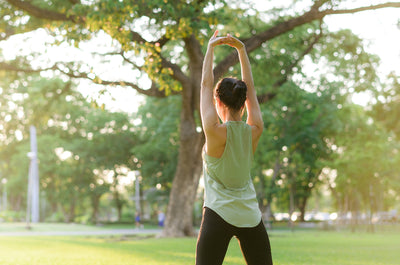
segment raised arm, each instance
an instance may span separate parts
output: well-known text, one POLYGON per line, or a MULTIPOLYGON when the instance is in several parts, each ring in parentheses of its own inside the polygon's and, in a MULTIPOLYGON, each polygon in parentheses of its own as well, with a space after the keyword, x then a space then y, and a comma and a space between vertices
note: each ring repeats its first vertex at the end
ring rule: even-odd
POLYGON ((202 76, 201 86, 200 107, 201 117, 203 128, 206 133, 212 129, 219 124, 219 120, 217 112, 214 104, 213 95, 214 78, 213 69, 213 59, 214 47, 221 44, 226 37, 217 37, 218 31, 216 31, 211 38, 209 42, 208 46, 203 63, 202 76))
POLYGON ((247 98, 246 102, 247 114, 247 123, 252 126, 253 132, 253 142, 254 150, 257 145, 259 137, 260 137, 263 130, 263 121, 261 112, 259 104, 256 95, 252 74, 250 62, 244 44, 239 40, 235 38, 228 34, 227 39, 225 43, 233 47, 237 50, 241 67, 241 73, 243 81, 246 83, 247 89, 247 98))

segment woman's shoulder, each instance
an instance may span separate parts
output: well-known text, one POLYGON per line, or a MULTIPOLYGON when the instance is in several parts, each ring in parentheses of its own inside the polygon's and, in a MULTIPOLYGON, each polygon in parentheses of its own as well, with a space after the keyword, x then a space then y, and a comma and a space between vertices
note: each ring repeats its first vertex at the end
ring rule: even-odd
POLYGON ((209 131, 205 133, 206 135, 206 154, 213 157, 217 157, 217 158, 221 157, 224 151, 227 138, 227 125, 228 124, 224 123, 222 124, 218 124, 212 131, 212 132, 209 131))

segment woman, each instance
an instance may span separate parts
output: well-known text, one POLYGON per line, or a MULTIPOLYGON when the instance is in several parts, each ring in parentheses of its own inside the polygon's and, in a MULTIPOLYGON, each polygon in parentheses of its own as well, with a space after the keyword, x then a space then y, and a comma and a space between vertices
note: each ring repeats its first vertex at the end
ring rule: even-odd
POLYGON ((196 253, 196 265, 212 265, 222 264, 231 238, 236 235, 247 264, 252 265, 272 264, 272 260, 269 239, 263 223, 250 173, 252 158, 263 130, 263 121, 255 90, 249 61, 245 47, 243 43, 230 35, 223 37, 217 37, 218 31, 216 31, 210 40, 203 64, 203 73, 201 87, 201 98, 200 102, 202 123, 206 138, 203 155, 205 190, 205 197, 202 222, 198 239, 196 253), (222 43, 235 48, 238 52, 243 81, 232 78, 224 78, 216 86, 213 92, 214 79, 213 72, 213 49, 222 43), (244 106, 247 110, 247 122, 242 121, 244 106))

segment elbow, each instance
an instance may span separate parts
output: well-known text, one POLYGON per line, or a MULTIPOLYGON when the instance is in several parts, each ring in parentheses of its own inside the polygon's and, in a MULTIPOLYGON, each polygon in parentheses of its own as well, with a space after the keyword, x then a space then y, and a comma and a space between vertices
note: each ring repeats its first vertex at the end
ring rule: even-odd
POLYGON ((261 120, 259 124, 256 126, 259 128, 260 134, 263 132, 264 128, 264 122, 261 120))
POLYGON ((261 136, 262 131, 263 133, 264 127, 264 123, 262 118, 260 118, 256 123, 255 125, 257 128, 261 136))

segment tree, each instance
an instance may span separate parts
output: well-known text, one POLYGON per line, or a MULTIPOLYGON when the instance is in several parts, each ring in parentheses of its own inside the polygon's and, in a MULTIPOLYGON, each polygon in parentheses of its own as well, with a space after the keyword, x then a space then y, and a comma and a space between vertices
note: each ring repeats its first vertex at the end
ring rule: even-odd
POLYGON ((177 164, 177 160, 179 145, 179 130, 178 132, 180 104, 179 97, 175 96, 171 96, 166 99, 148 98, 145 104, 139 108, 138 113, 134 116, 141 121, 135 128, 137 136, 141 141, 132 148, 132 152, 139 161, 137 162, 148 185, 154 187, 158 183, 169 190, 177 164))
POLYGON ((320 182, 319 176, 326 162, 332 159, 328 140, 335 136, 337 126, 338 106, 342 99, 337 88, 333 85, 326 87, 321 86, 319 93, 311 93, 298 88, 295 84, 287 83, 280 88, 280 93, 264 107, 264 120, 267 125, 266 133, 269 137, 263 137, 256 155, 256 161, 259 172, 272 170, 268 175, 260 174, 268 185, 263 185, 266 189, 265 196, 258 196, 262 199, 266 197, 268 199, 264 202, 265 210, 270 216, 270 210, 272 199, 272 193, 276 193, 280 189, 286 191, 289 198, 288 205, 291 213, 297 208, 301 213, 301 218, 304 218, 305 209, 312 190, 317 187, 320 182))
POLYGON ((137 165, 142 174, 144 187, 148 189, 153 189, 158 186, 158 194, 162 196, 168 196, 170 190, 177 164, 177 160, 179 147, 179 122, 180 102, 178 96, 172 96, 165 99, 153 98, 148 98, 145 104, 140 107, 135 117, 141 121, 135 128, 136 135, 139 139, 139 142, 133 146, 131 150, 134 157, 138 160, 137 165))
POLYGON ((122 207, 118 189, 121 168, 134 168, 135 164, 131 157, 130 150, 136 139, 133 132, 131 121, 126 113, 113 113, 91 106, 79 92, 75 91, 72 84, 58 79, 48 80, 34 74, 26 79, 20 78, 10 84, 6 78, 1 80, 0 87, 2 96, 0 100, 0 111, 6 118, 0 122, 0 136, 3 140, 0 145, 0 157, 4 163, 0 164, 0 169, 5 176, 9 176, 10 201, 13 209, 19 211, 25 207, 27 186, 28 162, 27 154, 30 150, 29 135, 29 125, 35 125, 38 133, 38 152, 41 190, 45 191, 43 198, 50 211, 46 211, 46 215, 57 213, 60 209, 66 222, 74 221, 77 213, 81 210, 91 206, 93 223, 97 221, 100 197, 104 194, 110 192, 111 187, 120 216, 122 207), (108 179, 104 172, 113 173, 113 179, 108 179), (91 201, 86 205, 89 197, 91 201))
POLYGON ((378 90, 374 91, 373 96, 374 101, 368 113, 376 122, 384 127, 388 134, 388 138, 387 140, 392 148, 388 163, 390 163, 389 170, 385 172, 386 181, 389 186, 389 192, 386 193, 387 197, 385 201, 385 208, 389 205, 393 206, 394 203, 399 202, 400 193, 397 191, 400 191, 400 168, 399 170, 400 162, 400 126, 398 116, 400 112, 400 77, 393 73, 389 74, 386 80, 378 90))
MULTIPOLYGON (((19 57, 12 61, 0 63, 0 69, 11 71, 23 71, 27 72, 51 70, 62 73, 71 78, 85 78, 102 85, 119 85, 131 87, 140 93, 150 96, 163 97, 173 94, 180 94, 182 105, 180 116, 180 141, 177 167, 171 191, 164 232, 164 236, 181 236, 194 234, 191 215, 201 169, 200 155, 204 139, 203 133, 197 131, 196 116, 199 112, 199 94, 203 51, 202 44, 208 39, 215 25, 229 25, 234 20, 247 22, 246 33, 240 36, 249 53, 253 53, 266 42, 289 32, 299 26, 321 20, 328 15, 343 14, 390 7, 400 7, 400 2, 380 4, 347 9, 341 7, 342 1, 315 0, 308 10, 301 14, 278 17, 279 12, 270 11, 273 19, 264 26, 257 28, 250 12, 244 12, 237 7, 239 3, 223 1, 184 1, 166 1, 156 0, 143 2, 101 0, 97 1, 63 1, 59 0, 31 2, 19 0, 9 0, 0 2, 0 15, 5 18, 1 24, 3 31, 0 37, 6 39, 15 34, 27 32, 42 28, 54 36, 54 43, 68 42, 78 47, 82 43, 104 31, 113 41, 107 52, 99 55, 107 61, 112 57, 119 57, 134 71, 146 74, 152 83, 149 89, 128 78, 119 80, 108 79, 102 76, 91 66, 81 66, 77 61, 59 62, 41 67, 30 67, 26 58, 19 57)), ((234 51, 219 59, 214 75, 217 80, 239 61, 234 51)))
POLYGON ((354 105, 350 105, 345 108, 341 114, 344 128, 337 137, 336 141, 337 147, 335 151, 338 157, 333 162, 332 168, 337 169, 337 176, 335 181, 337 198, 339 201, 341 214, 352 213, 352 229, 354 230, 358 223, 358 219, 361 211, 369 213, 368 220, 371 225, 373 214, 384 209, 384 199, 390 186, 388 181, 392 177, 388 173, 393 166, 393 153, 394 149, 391 142, 388 139, 389 135, 382 125, 372 119, 365 113, 361 106, 354 105))
POLYGON ((262 105, 266 130, 260 144, 256 158, 258 176, 256 180, 260 182, 259 193, 260 203, 267 216, 271 216, 271 203, 274 198, 287 207, 282 210, 289 208, 291 213, 296 208, 302 213, 300 218, 304 218, 305 209, 312 190, 316 188, 321 181, 321 172, 325 164, 333 159, 331 147, 335 140, 336 135, 341 128, 338 118, 338 113, 348 100, 350 90, 364 91, 369 85, 378 83, 376 68, 379 58, 364 51, 362 40, 348 30, 343 30, 336 32, 329 32, 319 24, 305 26, 319 29, 319 34, 309 34, 301 27, 292 30, 288 38, 277 37, 266 45, 264 53, 278 49, 277 54, 274 59, 254 61, 258 69, 269 69, 273 72, 284 71, 283 77, 273 77, 266 78, 265 72, 258 76, 270 81, 272 87, 279 89, 279 93, 266 104, 262 105), (313 61, 316 66, 311 74, 302 67, 311 67, 311 62, 306 65, 299 62, 305 57, 313 61), (300 49, 303 43, 307 43, 308 47, 304 50, 300 49), (287 77, 293 76, 292 81, 287 77))

